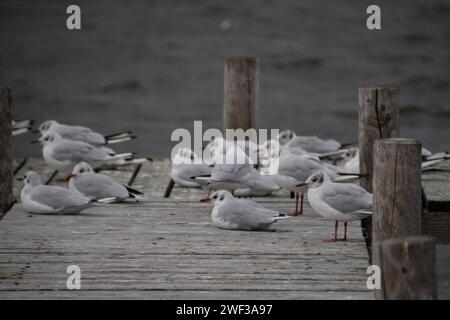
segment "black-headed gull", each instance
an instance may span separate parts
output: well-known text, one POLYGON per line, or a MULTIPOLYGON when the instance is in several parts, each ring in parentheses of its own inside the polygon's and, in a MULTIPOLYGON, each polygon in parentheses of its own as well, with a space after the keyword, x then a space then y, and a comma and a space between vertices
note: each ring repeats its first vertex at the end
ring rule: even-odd
MULTIPOLYGON (((347 151, 343 156, 343 161, 339 166, 340 172, 352 174, 359 174, 359 148, 352 148, 347 151)), ((431 153, 428 149, 422 148, 422 161, 421 165, 422 171, 433 167, 442 162, 450 159, 450 155, 446 152, 431 153)))
POLYGON ((177 151, 172 161, 171 171, 171 175, 173 180, 177 185, 185 187, 200 187, 207 183, 207 181, 193 178, 193 177, 204 176, 210 176, 213 168, 202 162, 198 155, 194 153, 191 149, 185 148, 181 148, 177 150, 177 151))
POLYGON ((135 138, 131 132, 124 132, 108 135, 103 135, 89 128, 80 126, 76 126, 61 124, 54 120, 47 120, 41 124, 35 132, 39 131, 43 136, 47 133, 57 133, 63 138, 69 140, 80 141, 88 143, 92 145, 101 145, 112 144, 130 140, 135 138))
POLYGON ((91 166, 85 162, 81 162, 76 165, 68 176, 69 180, 69 189, 93 200, 98 200, 108 198, 114 199, 115 202, 121 202, 129 199, 138 200, 142 199, 143 193, 128 186, 120 183, 112 177, 103 174, 95 173, 91 166))
POLYGON ((276 221, 282 219, 287 218, 287 216, 276 211, 268 209, 253 201, 244 199, 237 199, 229 192, 225 190, 213 192, 210 197, 200 201, 205 202, 213 201, 214 207, 211 214, 213 225, 221 229, 253 231, 266 229, 276 221))
POLYGON ((318 214, 327 219, 335 220, 335 225, 334 238, 326 241, 334 242, 338 240, 337 235, 338 221, 344 222, 344 237, 340 240, 347 241, 347 225, 348 221, 359 220, 372 215, 373 196, 363 188, 354 184, 332 182, 329 176, 323 172, 314 172, 304 183, 300 183, 299 187, 308 186, 308 199, 311 206, 318 214))
POLYGON ((131 159, 134 155, 131 153, 124 153, 118 154, 112 153, 112 150, 107 148, 98 148, 85 142, 69 140, 63 139, 58 133, 52 132, 48 132, 39 139, 32 142, 43 143, 43 158, 48 165, 55 170, 66 172, 70 170, 78 163, 84 161, 90 163, 90 164, 97 163, 105 164, 124 159, 131 159))
POLYGON ((21 192, 21 201, 24 209, 29 213, 46 214, 75 214, 89 207, 93 204, 89 198, 62 187, 42 185, 40 176, 35 172, 29 171, 23 176, 24 186, 21 192))
POLYGON ((323 140, 315 136, 297 136, 294 131, 290 130, 285 130, 279 133, 279 141, 281 145, 288 145, 291 149, 299 148, 307 152, 320 154, 335 151, 341 148, 341 144, 333 139, 323 140))

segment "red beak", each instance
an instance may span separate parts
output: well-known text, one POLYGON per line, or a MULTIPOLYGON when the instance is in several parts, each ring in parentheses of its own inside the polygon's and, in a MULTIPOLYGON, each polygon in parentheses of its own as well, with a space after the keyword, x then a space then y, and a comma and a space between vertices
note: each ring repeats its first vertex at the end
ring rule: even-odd
POLYGON ((67 174, 67 175, 65 179, 67 181, 68 181, 73 177, 76 175, 72 173, 71 173, 67 174))
POLYGON ((30 143, 34 144, 38 144, 41 142, 38 140, 32 140, 34 141, 30 141, 30 143))
POLYGON ((303 182, 300 183, 296 185, 296 187, 300 187, 307 186, 307 183, 303 182))
POLYGON ((213 199, 206 197, 208 198, 204 198, 199 201, 203 203, 208 203, 213 199))

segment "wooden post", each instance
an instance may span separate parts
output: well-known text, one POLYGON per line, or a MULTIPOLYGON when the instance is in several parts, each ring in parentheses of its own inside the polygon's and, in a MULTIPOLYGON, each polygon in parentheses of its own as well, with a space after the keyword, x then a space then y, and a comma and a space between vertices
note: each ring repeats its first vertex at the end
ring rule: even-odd
MULTIPOLYGON (((367 178, 361 179, 361 184, 367 191, 372 192, 373 154, 373 145, 375 140, 386 138, 394 138, 399 136, 399 88, 394 86, 371 86, 367 87, 359 88, 359 139, 360 173, 367 174, 367 178)), ((371 218, 362 219, 361 225, 367 242, 370 248, 372 232, 371 218)))
POLYGON ((411 238, 384 240, 386 241, 374 242, 374 258, 379 262, 376 264, 380 267, 381 285, 381 289, 375 289, 377 299, 425 300, 433 299, 437 299, 437 292, 435 262, 435 247, 432 239, 427 237, 409 237, 411 238))
POLYGON ((224 86, 224 102, 223 121, 224 131, 227 129, 234 129, 239 128, 245 130, 256 127, 256 115, 258 107, 259 75, 259 66, 257 57, 228 57, 225 59, 224 86))
POLYGON ((374 159, 373 182, 374 193, 373 204, 373 240, 376 241, 389 239, 421 235, 421 218, 422 208, 421 204, 422 200, 421 195, 421 142, 413 139, 392 138, 394 139, 385 139, 376 141, 374 147, 374 159))
POLYGON ((13 183, 12 179, 13 175, 12 154, 11 145, 11 92, 10 88, 0 87, 0 217, 2 217, 10 208, 13 202, 13 183))

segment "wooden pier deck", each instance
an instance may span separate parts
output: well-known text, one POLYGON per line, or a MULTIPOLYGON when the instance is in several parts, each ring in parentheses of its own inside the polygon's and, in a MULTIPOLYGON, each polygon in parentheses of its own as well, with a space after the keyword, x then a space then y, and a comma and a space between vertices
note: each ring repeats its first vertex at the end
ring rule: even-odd
MULTIPOLYGON (((146 192, 145 202, 133 204, 115 204, 93 207, 78 215, 70 216, 31 215, 24 212, 19 202, 0 222, 0 299, 33 298, 83 298, 213 299, 371 299, 374 295, 366 288, 368 255, 358 222, 351 223, 349 230, 350 241, 324 244, 321 239, 331 238, 334 223, 321 219, 307 204, 305 214, 301 217, 281 221, 274 225, 274 232, 248 232, 220 230, 211 225, 211 206, 198 202, 205 193, 197 189, 174 188, 169 200, 162 197, 169 180, 169 160, 155 160, 142 165, 132 185, 146 192), (71 264, 81 268, 81 290, 68 290, 66 269, 71 264)), ((293 203, 284 192, 272 197, 255 199, 268 207, 287 212, 292 209, 293 203)), ((30 159, 17 170, 16 177, 30 168, 42 174, 44 179, 52 174, 40 160, 30 159)), ((129 182, 135 168, 106 172, 125 182, 129 182)), ((15 192, 17 196, 22 184, 16 183, 15 192)), ((54 179, 53 184, 65 184, 54 179)), ((21 160, 15 160, 17 166, 21 165, 21 160)))

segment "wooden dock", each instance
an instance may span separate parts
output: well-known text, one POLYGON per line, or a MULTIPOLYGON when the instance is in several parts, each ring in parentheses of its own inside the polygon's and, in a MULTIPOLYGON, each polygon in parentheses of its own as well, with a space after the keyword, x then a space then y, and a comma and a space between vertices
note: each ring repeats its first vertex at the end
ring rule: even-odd
MULTIPOLYGON (((273 226, 274 232, 248 232, 220 230, 211 225, 211 206, 198 201, 205 193, 198 189, 174 188, 169 199, 162 197, 169 180, 170 160, 154 160, 143 164, 131 185, 147 193, 144 202, 133 204, 115 204, 93 207, 78 215, 68 216, 33 215, 25 213, 18 202, 0 222, 0 299, 94 298, 181 299, 373 299, 373 293, 366 288, 368 253, 358 221, 349 225, 350 241, 326 244, 321 240, 332 237, 333 223, 322 219, 307 205, 303 216, 278 222, 273 226), (66 285, 67 276, 66 270, 72 264, 81 268, 81 290, 69 290, 66 285)), ((43 174, 43 181, 52 174, 42 160, 30 159, 25 162, 15 159, 16 177, 31 169, 43 174)), ((280 192, 274 196, 255 200, 282 212, 290 212, 294 202, 286 193, 280 192)), ((135 166, 119 171, 106 171, 126 184, 135 173, 135 166)), ((17 197, 22 184, 15 182, 15 196, 17 197)), ((54 179, 51 184, 65 184, 54 179)))

